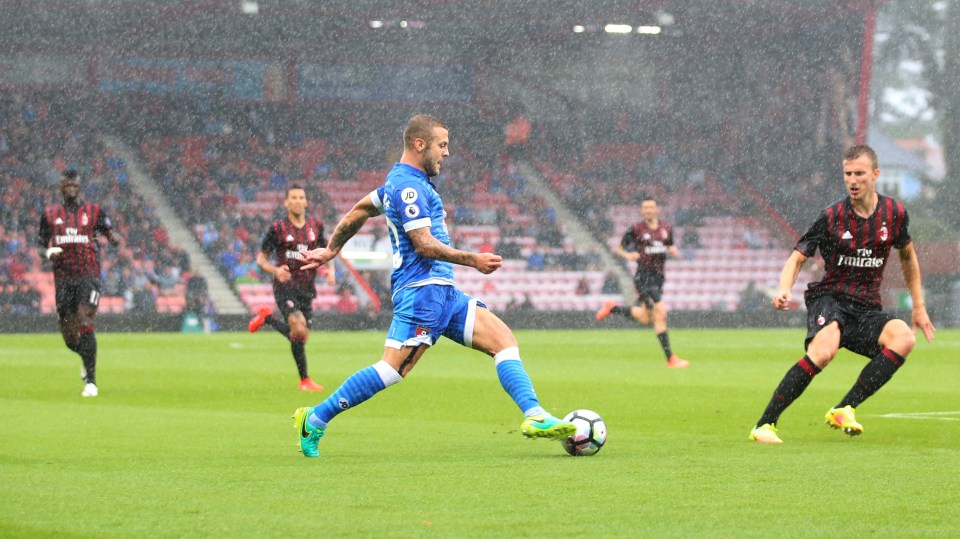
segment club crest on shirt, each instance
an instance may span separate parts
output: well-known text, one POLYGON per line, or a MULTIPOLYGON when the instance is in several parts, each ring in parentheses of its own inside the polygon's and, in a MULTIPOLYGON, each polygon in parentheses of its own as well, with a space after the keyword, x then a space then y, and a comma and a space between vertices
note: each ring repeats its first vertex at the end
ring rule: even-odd
POLYGON ((645 232, 642 236, 642 239, 646 241, 649 241, 651 238, 650 234, 645 232))
POLYGON ((309 229, 308 236, 308 240, 311 242, 315 241, 316 237, 315 233, 314 233, 313 229, 309 229))
POLYGON ((285 239, 286 242, 290 242, 294 241, 294 239, 292 235, 288 234, 285 239))
POLYGON ((81 214, 81 221, 80 219, 81 226, 85 226, 89 223, 88 217, 86 213, 81 214))
POLYGON ((822 326, 824 325, 826 321, 824 316, 822 315, 821 315, 817 318, 817 322, 818 326, 822 326))
POLYGON ((882 226, 880 230, 880 241, 883 242, 887 241, 889 234, 888 230, 886 226, 882 226))
POLYGON ((430 335, 430 329, 422 326, 417 326, 415 333, 415 337, 426 337, 430 335))

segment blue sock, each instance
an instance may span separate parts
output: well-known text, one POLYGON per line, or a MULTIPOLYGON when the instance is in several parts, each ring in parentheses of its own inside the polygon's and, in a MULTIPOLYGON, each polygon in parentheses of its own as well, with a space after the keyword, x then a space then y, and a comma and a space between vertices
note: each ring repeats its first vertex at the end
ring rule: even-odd
POLYGON ((374 365, 356 372, 346 379, 338 389, 322 402, 313 408, 312 412, 308 419, 314 427, 325 426, 335 416, 349 408, 359 405, 390 385, 398 382, 403 379, 399 374, 382 361, 374 365))
POLYGON ((498 377, 502 386, 526 416, 534 415, 545 412, 540 405, 531 381, 523 366, 522 362, 519 357, 519 350, 515 346, 504 350, 494 356, 498 377))

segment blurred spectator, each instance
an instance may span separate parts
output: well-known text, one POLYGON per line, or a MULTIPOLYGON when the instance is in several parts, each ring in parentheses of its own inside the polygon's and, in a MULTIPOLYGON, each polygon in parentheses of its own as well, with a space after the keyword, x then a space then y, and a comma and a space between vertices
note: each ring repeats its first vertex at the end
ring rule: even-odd
POLYGON ((751 281, 745 289, 741 293, 739 299, 739 305, 741 310, 746 310, 753 311, 760 310, 768 306, 770 300, 765 293, 758 289, 755 281, 751 281))
POLYGON ((186 284, 186 294, 185 292, 186 305, 185 310, 199 315, 203 315, 212 309, 212 303, 209 296, 207 281, 199 271, 195 271, 191 275, 186 284))
POLYGON ((602 286, 601 292, 604 294, 616 294, 620 293, 620 287, 618 279, 616 275, 611 272, 607 272, 604 276, 604 280, 602 286))
POLYGON ((589 280, 585 274, 579 280, 576 286, 575 294, 579 296, 589 295, 591 293, 589 280))
POLYGON ((542 249, 538 247, 532 250, 527 261, 527 271, 543 271, 545 266, 545 255, 542 249))
POLYGON ((357 298, 353 295, 348 286, 341 286, 338 293, 338 300, 336 304, 337 311, 341 314, 351 314, 356 313, 359 309, 359 303, 357 298))

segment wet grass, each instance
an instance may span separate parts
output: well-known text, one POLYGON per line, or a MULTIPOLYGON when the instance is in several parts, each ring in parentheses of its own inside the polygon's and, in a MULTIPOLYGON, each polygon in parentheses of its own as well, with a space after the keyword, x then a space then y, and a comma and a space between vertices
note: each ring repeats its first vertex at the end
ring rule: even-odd
POLYGON ((759 446, 746 437, 784 371, 799 357, 803 330, 672 331, 675 350, 693 363, 687 370, 667 370, 655 338, 644 330, 518 332, 522 355, 544 405, 559 415, 576 408, 591 408, 605 417, 610 433, 607 446, 593 458, 569 458, 555 442, 524 440, 519 433, 520 414, 499 387, 491 359, 444 341, 431 351, 407 380, 336 419, 322 443, 320 460, 300 457, 290 416, 295 407, 317 403, 351 373, 380 359, 382 333, 314 333, 308 345, 312 376, 328 390, 319 395, 296 391, 296 373, 288 348, 277 334, 100 334, 100 398, 80 398, 79 361, 54 335, 2 335, 0 348, 0 537, 61 537, 331 537, 559 537, 819 537, 853 535, 904 537, 960 536, 955 510, 960 504, 960 400, 958 396, 960 331, 940 331, 934 344, 921 343, 892 382, 857 411, 866 433, 853 440, 823 426, 822 415, 847 391, 865 361, 844 352, 781 418, 782 447, 759 446))

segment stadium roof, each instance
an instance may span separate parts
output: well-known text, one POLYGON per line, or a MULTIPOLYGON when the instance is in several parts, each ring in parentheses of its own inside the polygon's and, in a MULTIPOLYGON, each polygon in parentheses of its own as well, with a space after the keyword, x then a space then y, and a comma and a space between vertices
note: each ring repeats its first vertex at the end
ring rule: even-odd
POLYGON ((364 54, 372 44, 397 46, 414 41, 431 41, 466 55, 502 46, 551 44, 576 38, 573 28, 580 27, 583 34, 604 36, 606 24, 628 25, 631 33, 644 33, 638 27, 659 28, 663 38, 686 43, 707 43, 731 46, 771 39, 787 34, 808 31, 843 18, 858 17, 870 0, 592 0, 440 0, 427 4, 411 0, 354 0, 350 2, 320 2, 305 0, 0 0, 0 54, 28 54, 40 52, 79 52, 84 54, 239 55, 298 56, 328 52, 332 47, 346 54, 364 54))

